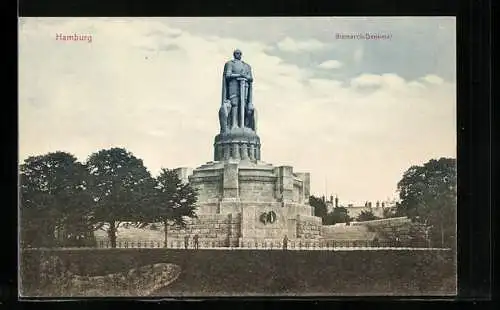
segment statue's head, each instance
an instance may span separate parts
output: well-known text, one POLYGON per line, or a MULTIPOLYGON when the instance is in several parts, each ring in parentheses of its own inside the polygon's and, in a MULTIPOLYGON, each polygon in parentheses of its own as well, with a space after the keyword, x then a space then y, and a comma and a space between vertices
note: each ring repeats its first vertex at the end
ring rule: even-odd
POLYGON ((233 54, 234 58, 240 60, 242 55, 242 54, 241 50, 237 49, 233 52, 233 54))

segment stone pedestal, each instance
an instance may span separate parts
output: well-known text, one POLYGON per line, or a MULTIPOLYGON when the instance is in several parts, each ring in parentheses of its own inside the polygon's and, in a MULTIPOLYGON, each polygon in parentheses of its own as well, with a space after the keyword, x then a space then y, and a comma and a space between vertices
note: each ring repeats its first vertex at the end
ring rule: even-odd
POLYGON ((223 198, 234 199, 238 198, 238 163, 225 163, 223 170, 223 198))
POLYGON ((260 160, 260 139, 256 133, 251 129, 246 127, 242 128, 236 127, 225 133, 218 134, 214 140, 214 161, 220 161, 232 159, 241 160, 260 160))
MULTIPOLYGON (((309 173, 294 173, 292 166, 281 166, 277 167, 261 161, 249 159, 240 160, 231 158, 227 160, 209 162, 193 170, 188 179, 192 186, 198 189, 199 196, 197 213, 200 218, 189 225, 185 233, 197 233, 204 242, 236 246, 249 243, 273 242, 280 243, 286 235, 289 240, 300 238, 311 239, 320 238, 321 231, 318 227, 321 223, 321 219, 313 216, 313 208, 308 205, 309 187, 309 173)), ((185 168, 177 170, 184 179, 191 170, 185 168)), ((170 238, 182 238, 181 233, 170 238)))

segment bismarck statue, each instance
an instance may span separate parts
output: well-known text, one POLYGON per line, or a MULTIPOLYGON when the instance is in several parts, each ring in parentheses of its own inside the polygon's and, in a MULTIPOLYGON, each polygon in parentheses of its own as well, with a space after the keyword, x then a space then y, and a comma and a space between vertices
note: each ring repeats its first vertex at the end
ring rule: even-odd
POLYGON ((242 52, 238 49, 233 52, 234 59, 225 63, 222 80, 222 97, 221 106, 219 112, 219 117, 221 133, 225 133, 236 128, 249 128, 256 132, 256 112, 252 102, 252 91, 253 77, 250 65, 241 60, 242 52))
POLYGON ((214 146, 214 161, 239 160, 245 160, 260 161, 260 140, 256 132, 256 118, 257 114, 252 101, 252 97, 253 79, 251 66, 241 60, 242 52, 237 49, 233 52, 234 59, 225 63, 222 79, 222 93, 221 104, 219 112, 220 133, 215 137, 214 146))

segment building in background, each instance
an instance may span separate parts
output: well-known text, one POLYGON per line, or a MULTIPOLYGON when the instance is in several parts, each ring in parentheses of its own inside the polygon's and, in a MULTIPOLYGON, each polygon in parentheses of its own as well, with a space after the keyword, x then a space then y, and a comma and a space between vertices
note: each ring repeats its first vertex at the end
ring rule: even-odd
POLYGON ((388 210, 393 209, 396 205, 396 200, 387 198, 387 199, 375 202, 367 201, 362 205, 356 205, 352 203, 345 204, 339 203, 339 198, 336 196, 330 195, 329 200, 324 201, 326 202, 328 212, 332 212, 335 207, 342 207, 346 208, 350 217, 354 219, 358 217, 363 211, 371 211, 376 217, 380 218, 384 218, 384 210, 388 210))

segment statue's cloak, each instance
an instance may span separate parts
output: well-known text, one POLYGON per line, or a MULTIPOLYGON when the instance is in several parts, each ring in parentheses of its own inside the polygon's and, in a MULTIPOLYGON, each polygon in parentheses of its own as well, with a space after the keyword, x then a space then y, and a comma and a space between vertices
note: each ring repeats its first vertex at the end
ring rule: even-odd
POLYGON ((228 100, 227 89, 227 82, 225 76, 228 64, 227 62, 224 66, 223 72, 222 75, 222 93, 221 106, 224 106, 224 102, 227 98, 228 100))

